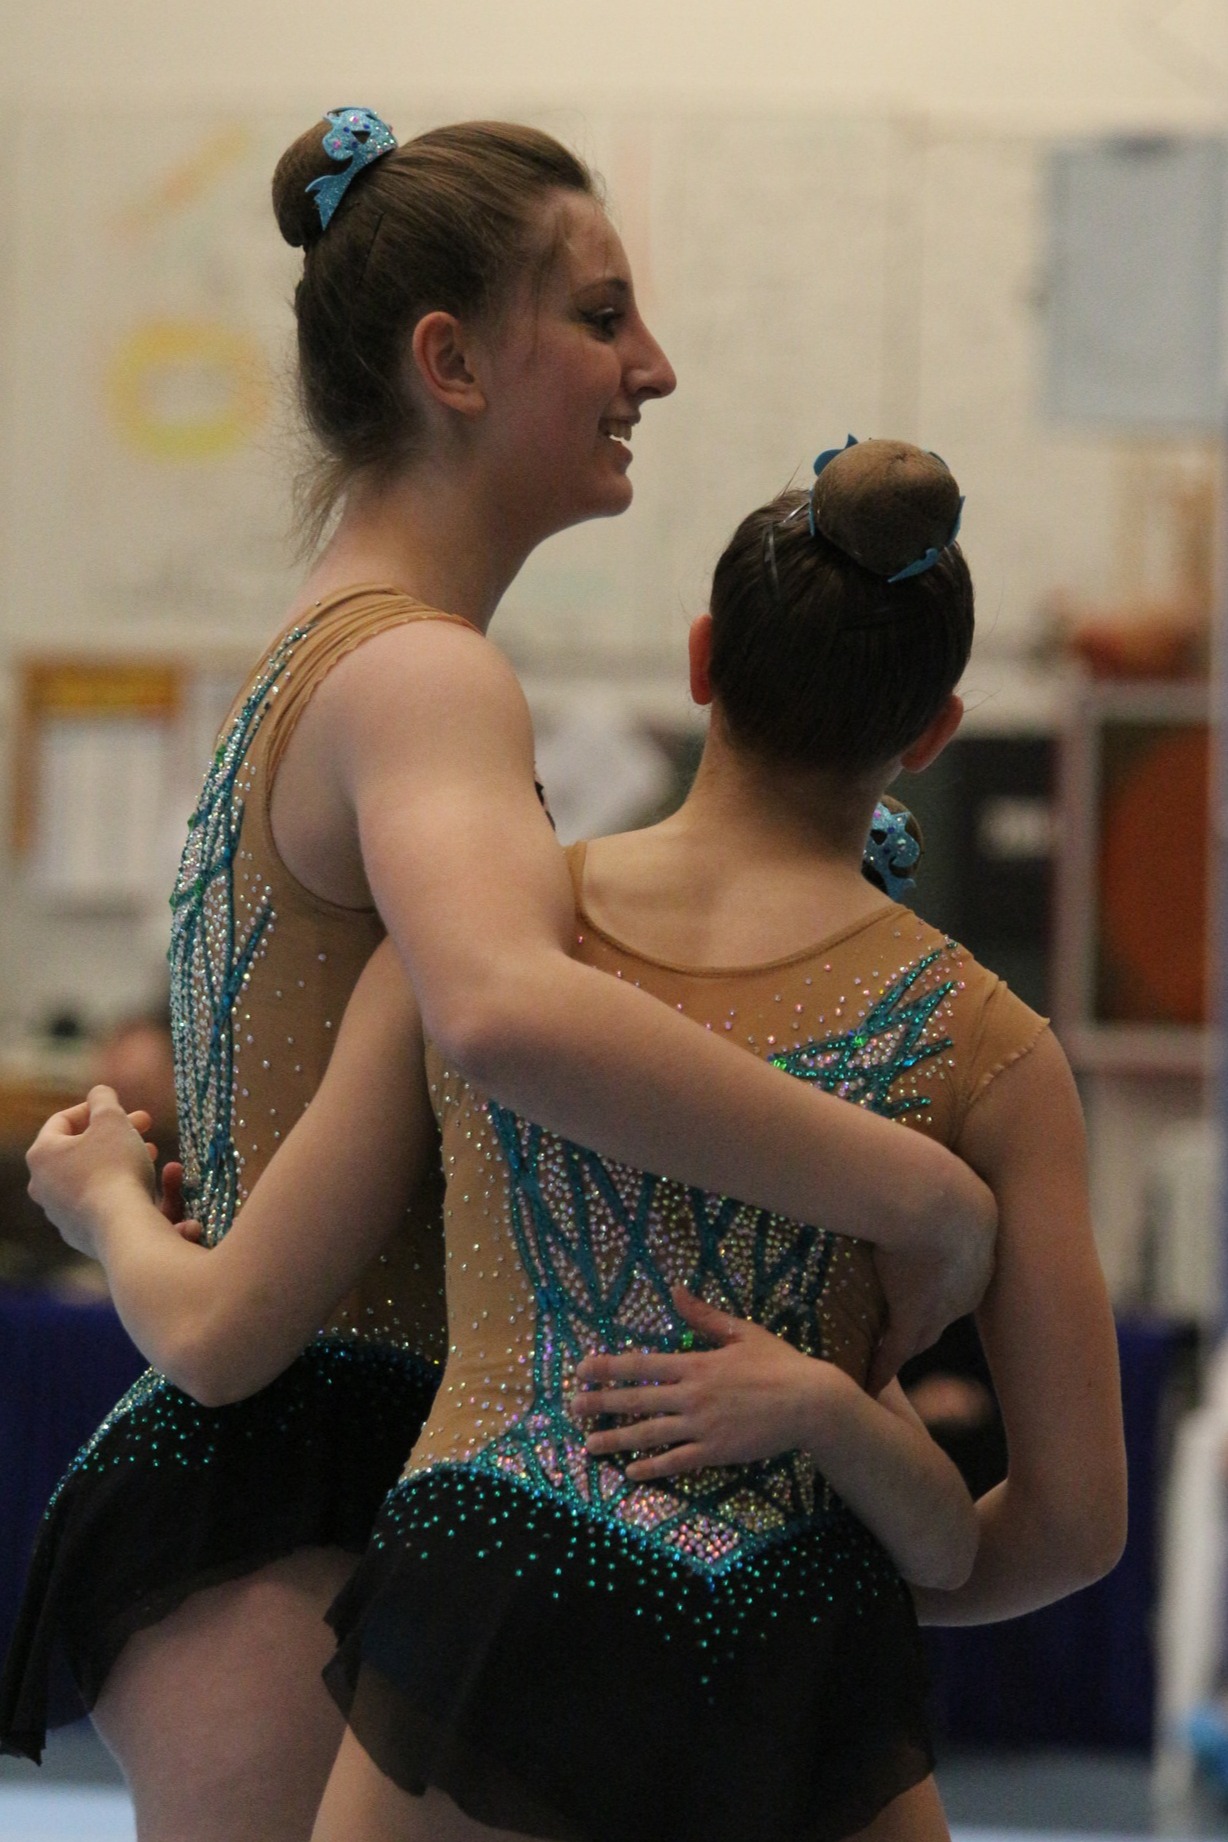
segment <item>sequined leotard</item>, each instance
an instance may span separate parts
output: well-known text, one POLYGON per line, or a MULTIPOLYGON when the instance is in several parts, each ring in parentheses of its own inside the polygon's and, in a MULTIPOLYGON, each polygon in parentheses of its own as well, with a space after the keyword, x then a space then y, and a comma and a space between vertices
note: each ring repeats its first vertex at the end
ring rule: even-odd
MULTIPOLYGON (((410 1791, 434 1784, 489 1826, 573 1842, 836 1842, 931 1769, 912 1601, 887 1557, 802 1453, 635 1487, 617 1460, 590 1458, 567 1406, 577 1362, 589 1350, 686 1345, 669 1290, 677 1282, 863 1377, 884 1316, 881 1290, 866 1246, 607 1161, 544 1132, 476 1093, 428 1047, 427 1062, 445 1152, 450 1344, 445 1379, 403 1479, 390 1495, 359 1573, 332 1610, 340 1649, 326 1676, 354 1731, 381 1769, 410 1791)), ((989 973, 902 906, 888 901, 870 920, 797 956, 756 969, 703 970, 660 964, 599 931, 580 909, 578 953, 589 963, 637 984, 787 1071, 949 1143, 994 1073, 1029 1048, 1045 1025, 989 973)))
MULTIPOLYGON (((301 1545, 334 1545, 361 1552, 382 1497, 398 1474, 432 1397, 445 1346, 442 1292, 441 1179, 436 1174, 410 1203, 403 1232, 305 1354, 251 1401, 204 1410, 151 1370, 138 1381, 74 1460, 44 1519, 0 1690, 0 1746, 38 1758, 47 1721, 75 1718, 92 1705, 127 1636, 160 1618, 199 1584, 245 1573, 301 1545)), ((251 674, 224 727, 188 835, 172 904, 171 990, 186 1205, 215 1242, 319 1084, 348 995, 384 930, 374 910, 348 910, 313 896, 290 875, 273 842, 268 807, 275 775, 300 713, 328 670, 356 646, 390 626, 443 616, 387 589, 350 590, 319 605, 279 637, 251 674)))

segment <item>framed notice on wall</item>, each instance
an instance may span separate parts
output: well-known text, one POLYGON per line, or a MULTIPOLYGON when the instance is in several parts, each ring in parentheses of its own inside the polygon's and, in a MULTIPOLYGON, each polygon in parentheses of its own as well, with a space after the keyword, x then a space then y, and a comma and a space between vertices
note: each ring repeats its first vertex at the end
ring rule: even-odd
POLYGON ((242 666, 201 667, 190 662, 164 659, 47 656, 24 659, 17 665, 18 697, 12 836, 14 850, 39 898, 55 908, 90 910, 139 908, 170 887, 175 857, 214 736, 242 673, 242 666))

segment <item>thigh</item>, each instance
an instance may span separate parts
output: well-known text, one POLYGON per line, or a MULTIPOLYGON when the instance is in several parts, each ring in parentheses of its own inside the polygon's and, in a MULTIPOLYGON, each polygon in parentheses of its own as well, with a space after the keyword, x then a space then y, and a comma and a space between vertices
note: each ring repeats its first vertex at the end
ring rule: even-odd
POLYGON ((94 1713, 95 1726, 125 1772, 135 1804, 139 1842, 306 1842, 344 1725, 319 1676, 334 1647, 323 1614, 355 1566, 354 1558, 335 1550, 302 1549, 241 1579, 196 1592, 167 1618, 131 1638, 110 1674, 94 1713))
POLYGON ((866 1828, 847 1838, 845 1842, 950 1842, 950 1831, 933 1776, 892 1801, 866 1828))
POLYGON ((343 1739, 321 1804, 311 1842, 532 1842, 532 1838, 483 1825, 465 1815, 450 1799, 432 1787, 422 1797, 407 1793, 381 1772, 348 1728, 343 1739))

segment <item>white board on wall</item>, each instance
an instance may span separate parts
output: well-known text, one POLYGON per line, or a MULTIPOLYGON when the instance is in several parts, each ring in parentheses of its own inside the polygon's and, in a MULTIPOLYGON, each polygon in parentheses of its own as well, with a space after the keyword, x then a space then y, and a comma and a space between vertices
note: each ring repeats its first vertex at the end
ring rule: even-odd
POLYGON ((1216 138, 1130 137, 1054 149, 1049 170, 1049 234, 1047 407, 1054 418, 1128 431, 1219 431, 1223 411, 1225 218, 1228 213, 1228 144, 1216 138))

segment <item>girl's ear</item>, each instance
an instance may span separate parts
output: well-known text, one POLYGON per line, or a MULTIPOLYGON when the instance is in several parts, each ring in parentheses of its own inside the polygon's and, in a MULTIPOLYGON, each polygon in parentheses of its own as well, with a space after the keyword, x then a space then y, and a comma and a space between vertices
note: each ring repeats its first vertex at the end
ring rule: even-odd
POLYGON ((440 309, 424 315, 414 327, 411 342, 411 356, 418 378, 430 397, 446 408, 468 417, 480 414, 487 407, 487 400, 472 363, 464 327, 457 317, 440 309))
POLYGON ((710 682, 710 662, 712 643, 712 618, 710 613, 706 612, 696 617, 690 627, 688 644, 690 667, 690 688, 693 701, 698 705, 705 706, 711 703, 712 697, 710 682))
POLYGON ((962 699, 952 692, 943 707, 922 734, 900 758, 902 767, 911 772, 920 772, 935 760, 958 730, 964 711, 962 699))

